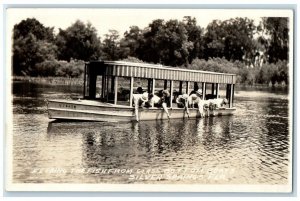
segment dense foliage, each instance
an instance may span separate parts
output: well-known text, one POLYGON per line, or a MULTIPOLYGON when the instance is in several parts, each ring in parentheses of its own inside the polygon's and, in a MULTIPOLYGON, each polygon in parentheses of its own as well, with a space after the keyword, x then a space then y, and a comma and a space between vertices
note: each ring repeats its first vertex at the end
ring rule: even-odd
POLYGON ((122 36, 115 30, 109 30, 102 41, 98 36, 96 30, 90 22, 86 24, 78 20, 68 28, 59 30, 58 34, 54 34, 54 27, 46 27, 34 18, 23 20, 14 26, 13 35, 13 75, 43 76, 56 76, 77 77, 82 74, 85 61, 101 59, 106 60, 124 60, 137 62, 158 63, 165 65, 185 68, 220 72, 237 73, 239 82, 249 84, 259 83, 263 84, 288 83, 288 44, 289 40, 288 19, 275 17, 262 18, 260 25, 255 25, 253 20, 246 18, 236 18, 222 21, 214 20, 205 28, 198 26, 195 18, 187 16, 181 21, 172 19, 167 21, 160 19, 153 20, 148 26, 142 29, 136 26, 131 26, 122 36))
POLYGON ((61 60, 46 60, 42 62, 37 64, 36 63, 36 67, 38 74, 36 75, 45 77, 46 76, 53 76, 72 77, 78 77, 83 73, 84 69, 84 61, 80 60, 72 60, 69 62, 61 60))
POLYGON ((100 38, 97 36, 96 29, 89 23, 86 25, 82 22, 78 20, 73 24, 65 30, 60 29, 58 34, 56 38, 56 44, 58 48, 58 59, 63 60, 70 61, 70 59, 91 60, 98 59, 101 51, 100 46, 100 38))
POLYGON ((44 61, 45 60, 52 59, 56 57, 57 46, 54 43, 54 37, 53 28, 44 27, 42 24, 35 19, 26 19, 28 20, 23 20, 18 24, 14 26, 13 41, 13 73, 17 75, 30 75, 34 76, 37 74, 35 66, 36 64, 44 61))

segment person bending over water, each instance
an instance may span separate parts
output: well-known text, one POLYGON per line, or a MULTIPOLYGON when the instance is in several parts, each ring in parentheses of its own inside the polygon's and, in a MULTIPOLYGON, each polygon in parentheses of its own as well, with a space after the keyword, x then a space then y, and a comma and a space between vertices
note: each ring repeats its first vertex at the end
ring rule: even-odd
POLYGON ((155 107, 154 106, 158 107, 162 107, 166 113, 168 118, 170 118, 170 117, 167 106, 168 105, 168 101, 170 98, 170 94, 167 90, 163 90, 159 92, 158 95, 152 94, 150 94, 149 103, 151 107, 155 107))
POLYGON ((204 103, 205 101, 201 99, 202 95, 202 91, 203 90, 199 89, 194 93, 191 93, 190 96, 189 95, 187 102, 188 100, 188 105, 189 107, 194 108, 196 104, 198 107, 198 109, 201 116, 202 117, 204 116, 204 112, 203 109, 204 103))
POLYGON ((152 108, 155 107, 161 107, 161 98, 154 94, 149 94, 149 101, 147 103, 148 106, 152 108))
POLYGON ((162 106, 167 115, 168 118, 170 118, 170 117, 167 107, 169 105, 170 101, 170 94, 168 90, 164 90, 162 91, 161 104, 162 106))
POLYGON ((225 98, 222 99, 220 98, 216 99, 202 100, 200 100, 200 102, 198 103, 201 108, 202 112, 204 109, 207 113, 207 116, 210 116, 210 111, 214 112, 213 113, 213 116, 215 116, 215 110, 219 108, 224 108, 224 105, 228 104, 228 100, 225 98))
POLYGON ((138 113, 139 107, 144 107, 146 102, 148 101, 148 96, 149 96, 147 92, 145 92, 141 94, 133 94, 133 102, 135 110, 135 112, 136 120, 139 121, 139 117, 138 113))
POLYGON ((188 97, 190 97, 186 94, 182 94, 184 95, 179 95, 176 100, 177 106, 180 108, 184 108, 189 118, 188 100, 188 97))

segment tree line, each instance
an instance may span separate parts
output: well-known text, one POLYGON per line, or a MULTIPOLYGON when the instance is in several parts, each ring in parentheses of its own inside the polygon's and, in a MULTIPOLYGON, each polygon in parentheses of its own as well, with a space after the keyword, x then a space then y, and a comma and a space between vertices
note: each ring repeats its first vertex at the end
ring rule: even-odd
POLYGON ((260 25, 256 25, 252 19, 246 18, 234 18, 227 20, 215 20, 208 24, 206 28, 200 27, 194 17, 187 16, 180 20, 172 20, 154 19, 145 29, 137 26, 132 26, 122 35, 115 30, 109 30, 102 40, 97 34, 97 29, 90 23, 85 23, 78 20, 65 29, 60 29, 56 35, 53 27, 47 27, 34 18, 28 18, 15 25, 13 31, 13 64, 12 69, 14 75, 37 76, 58 76, 77 77, 82 75, 84 62, 92 60, 125 60, 139 62, 144 62, 184 68, 222 72, 237 73, 239 82, 248 84, 261 83, 288 83, 288 63, 289 39, 288 18, 270 17, 261 19, 260 25))

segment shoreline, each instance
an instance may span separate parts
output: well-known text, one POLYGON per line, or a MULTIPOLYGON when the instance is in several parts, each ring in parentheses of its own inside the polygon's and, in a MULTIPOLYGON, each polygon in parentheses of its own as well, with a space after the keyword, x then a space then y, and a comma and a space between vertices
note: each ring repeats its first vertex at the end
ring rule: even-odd
POLYGON ((39 77, 21 76, 12 76, 12 82, 18 82, 18 81, 34 83, 40 84, 51 85, 65 85, 82 86, 83 84, 83 78, 81 77, 76 78, 60 77, 39 77))
MULTIPOLYGON (((65 86, 69 85, 76 86, 82 86, 83 84, 83 78, 81 77, 76 78, 60 77, 39 77, 21 76, 12 76, 12 82, 18 82, 18 81, 34 83, 38 84, 53 85, 61 85, 65 86)), ((255 88, 260 89, 267 88, 272 89, 270 88, 279 89, 283 89, 288 88, 288 85, 274 84, 276 85, 264 84, 255 84, 251 85, 242 83, 236 83, 236 87, 243 88, 255 88)))

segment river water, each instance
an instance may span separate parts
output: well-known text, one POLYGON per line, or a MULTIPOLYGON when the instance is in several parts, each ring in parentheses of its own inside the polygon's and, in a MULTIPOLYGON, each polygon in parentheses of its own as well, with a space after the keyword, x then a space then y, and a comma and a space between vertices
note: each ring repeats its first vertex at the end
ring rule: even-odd
POLYGON ((13 90, 13 182, 20 183, 109 183, 126 184, 130 183, 191 184, 287 184, 290 164, 289 157, 291 150, 289 131, 288 102, 288 94, 283 91, 240 89, 236 90, 235 103, 237 110, 234 116, 214 117, 199 119, 182 119, 166 121, 152 121, 125 123, 84 122, 57 122, 48 119, 45 100, 49 98, 71 98, 80 96, 82 91, 81 87, 59 86, 51 86, 21 82, 14 82, 13 90))

